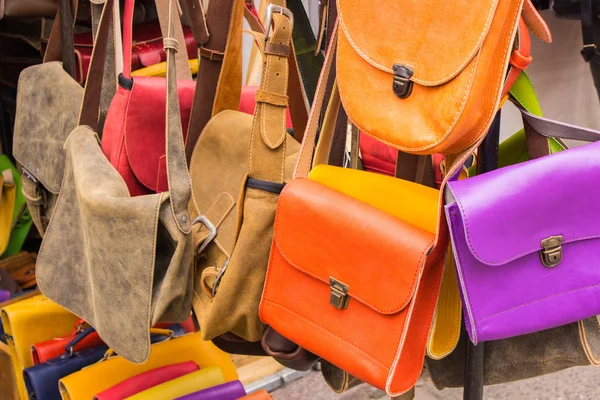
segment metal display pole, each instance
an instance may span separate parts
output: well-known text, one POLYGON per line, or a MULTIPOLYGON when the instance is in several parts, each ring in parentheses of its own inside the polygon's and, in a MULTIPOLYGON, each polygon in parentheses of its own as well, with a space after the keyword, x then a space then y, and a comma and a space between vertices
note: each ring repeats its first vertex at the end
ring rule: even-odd
MULTIPOLYGON (((485 344, 484 342, 475 345, 469 340, 466 347, 466 356, 463 400, 479 400, 483 399, 484 376, 485 344)), ((480 174, 496 169, 498 164, 498 148, 500 137, 500 109, 496 115, 487 135, 478 149, 477 160, 477 173, 480 174)))

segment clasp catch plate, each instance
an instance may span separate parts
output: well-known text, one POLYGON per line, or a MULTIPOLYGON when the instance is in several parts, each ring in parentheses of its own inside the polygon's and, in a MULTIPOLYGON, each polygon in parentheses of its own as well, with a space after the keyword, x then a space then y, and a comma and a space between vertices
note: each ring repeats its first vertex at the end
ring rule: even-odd
POLYGON ((562 244, 565 238, 561 235, 556 236, 552 236, 542 240, 540 245, 544 248, 540 252, 541 261, 545 267, 552 268, 558 265, 562 260, 562 244))
POLYGON ((349 286, 338 280, 330 276, 329 280, 331 293, 330 294, 330 304, 338 309, 343 310, 347 309, 349 301, 349 296, 348 294, 349 286))

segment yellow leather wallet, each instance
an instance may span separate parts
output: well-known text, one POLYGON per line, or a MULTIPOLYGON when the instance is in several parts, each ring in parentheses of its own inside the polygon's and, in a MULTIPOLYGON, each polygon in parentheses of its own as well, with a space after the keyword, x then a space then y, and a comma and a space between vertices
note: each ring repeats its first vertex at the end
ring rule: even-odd
POLYGON ((59 387, 63 400, 70 400, 91 399, 97 394, 121 382, 134 376, 159 367, 189 361, 193 361, 202 369, 213 366, 218 367, 222 373, 225 382, 233 381, 238 379, 236 370, 229 355, 217 348, 212 342, 202 340, 200 332, 186 335, 152 345, 149 359, 144 364, 134 364, 119 356, 112 357, 94 364, 64 378, 59 381, 59 387))
POLYGON ((127 400, 154 400, 175 399, 197 391, 221 384, 226 382, 221 370, 217 367, 213 366, 193 372, 143 391, 137 394, 127 398, 127 400))
POLYGON ((15 378, 20 398, 27 399, 28 395, 23 379, 23 369, 31 367, 33 363, 30 348, 32 344, 52 339, 52 338, 65 336, 70 333, 78 317, 42 295, 38 295, 8 305, 0 310, 2 322, 4 328, 13 365, 15 378))

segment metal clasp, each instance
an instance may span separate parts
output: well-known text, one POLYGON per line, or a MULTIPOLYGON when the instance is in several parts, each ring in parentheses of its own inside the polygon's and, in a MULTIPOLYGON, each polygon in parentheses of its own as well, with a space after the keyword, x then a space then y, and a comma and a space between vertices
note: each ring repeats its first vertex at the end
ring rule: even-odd
POLYGON ((562 260, 562 244, 565 238, 561 235, 556 236, 552 236, 542 240, 540 245, 544 248, 540 252, 541 261, 545 267, 552 268, 558 265, 562 260))
POLYGON ((404 99, 409 97, 412 93, 413 83, 410 79, 414 73, 412 69, 406 66, 399 64, 394 64, 393 69, 394 73, 393 82, 393 91, 395 95, 399 98, 404 99))
POLYGON ((349 296, 348 294, 349 286, 340 281, 330 276, 329 281, 331 293, 330 296, 330 304, 338 309, 343 310, 347 309, 349 301, 349 296))
POLYGON ((288 9, 284 7, 273 4, 269 4, 266 11, 264 23, 265 27, 265 41, 268 40, 272 24, 272 18, 274 12, 284 15, 290 20, 291 29, 293 29, 294 23, 294 17, 292 12, 288 9))
MULTIPOLYGON (((215 238, 217 234, 217 229, 215 225, 209 220, 207 216, 203 215, 199 215, 199 216, 195 218, 192 222, 192 226, 197 224, 201 224, 207 227, 208 231, 209 231, 208 235, 204 240, 198 249, 196 254, 201 254, 204 250, 215 238)), ((201 226, 198 230, 198 233, 201 229, 201 226)))

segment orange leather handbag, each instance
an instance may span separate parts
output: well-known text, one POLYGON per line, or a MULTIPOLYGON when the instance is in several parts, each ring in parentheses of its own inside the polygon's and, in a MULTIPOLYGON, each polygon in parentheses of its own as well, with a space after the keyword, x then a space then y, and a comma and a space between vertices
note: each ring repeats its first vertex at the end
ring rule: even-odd
MULTIPOLYGON (((260 319, 284 336, 357 378, 395 396, 410 390, 420 376, 441 280, 448 241, 445 228, 437 239, 439 191, 419 184, 368 172, 321 165, 309 172, 318 124, 318 114, 323 102, 325 81, 332 63, 334 45, 328 53, 296 168, 295 179, 286 186, 279 198, 269 265, 259 311, 260 319)), ((321 140, 328 140, 332 131, 323 128, 321 140)), ((326 113, 324 126, 331 126, 328 120, 336 113, 326 113)))
POLYGON ((449 2, 445 0, 379 0, 375 6, 371 0, 337 0, 340 29, 337 57, 337 78, 342 102, 349 118, 363 131, 381 141, 405 152, 417 154, 457 153, 472 146, 487 132, 502 98, 517 75, 507 73, 509 64, 518 69, 525 69, 532 58, 512 50, 521 12, 529 28, 543 40, 549 42, 551 38, 543 21, 529 0, 490 0, 449 2))

